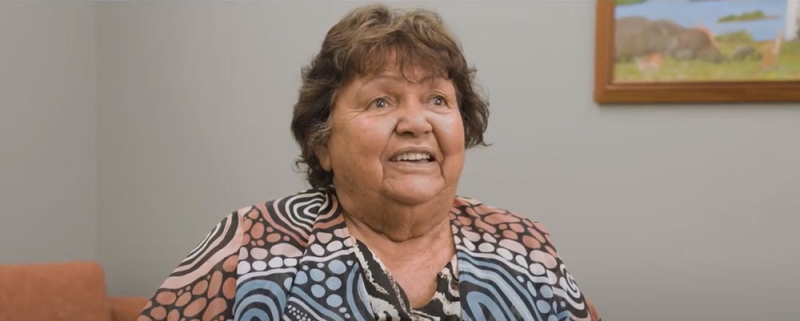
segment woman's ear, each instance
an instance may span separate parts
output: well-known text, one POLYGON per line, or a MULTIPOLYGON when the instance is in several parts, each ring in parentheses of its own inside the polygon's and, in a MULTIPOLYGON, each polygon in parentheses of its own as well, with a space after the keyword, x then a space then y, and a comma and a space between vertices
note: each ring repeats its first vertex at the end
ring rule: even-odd
POLYGON ((315 154, 318 159, 321 166, 324 170, 329 172, 333 170, 332 169, 330 158, 330 154, 328 149, 326 145, 322 145, 318 147, 317 147, 315 151, 315 154))

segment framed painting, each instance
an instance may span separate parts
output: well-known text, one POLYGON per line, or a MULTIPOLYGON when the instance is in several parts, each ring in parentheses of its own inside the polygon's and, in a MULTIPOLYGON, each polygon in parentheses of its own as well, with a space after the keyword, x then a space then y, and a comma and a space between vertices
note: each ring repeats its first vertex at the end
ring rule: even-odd
POLYGON ((594 98, 597 103, 650 103, 759 102, 800 102, 800 0, 597 0, 596 19, 595 83, 594 98))

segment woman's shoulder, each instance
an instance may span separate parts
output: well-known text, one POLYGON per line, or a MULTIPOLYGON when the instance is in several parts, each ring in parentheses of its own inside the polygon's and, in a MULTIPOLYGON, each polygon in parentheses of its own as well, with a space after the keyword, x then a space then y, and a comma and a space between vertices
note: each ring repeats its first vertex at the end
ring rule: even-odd
POLYGON ((309 189, 284 195, 243 207, 241 207, 225 216, 226 219, 235 216, 242 218, 248 218, 256 220, 265 220, 269 218, 284 217, 296 218, 304 215, 310 216, 327 206, 330 200, 331 191, 328 189, 309 189))
POLYGON ((485 256, 494 256, 498 261, 517 266, 523 270, 530 272, 532 277, 546 277, 552 280, 554 276, 564 273, 563 263, 558 253, 548 230, 542 223, 506 209, 486 204, 473 198, 463 197, 457 197, 452 215, 456 218, 452 221, 457 227, 456 237, 468 251, 485 256))
MULTIPOLYGON (((549 232, 542 223, 506 209, 486 204, 473 198, 465 197, 457 197, 451 214, 456 230, 457 243, 467 250, 468 256, 479 257, 482 262, 491 261, 499 263, 494 266, 509 266, 508 271, 516 271, 523 274, 545 292, 549 294, 549 298, 571 312, 575 319, 600 320, 598 314, 593 304, 581 291, 556 250, 549 232)), ((485 273, 485 271, 472 271, 476 273, 485 273)))
POLYGON ((282 197, 240 208, 223 216, 172 271, 155 292, 142 312, 139 320, 162 320, 170 310, 170 317, 191 316, 201 314, 212 319, 231 319, 237 283, 240 275, 252 271, 266 269, 272 256, 297 257, 304 251, 316 215, 330 203, 326 190, 307 190, 282 197))
POLYGON ((457 196, 454 205, 454 214, 458 223, 469 226, 476 231, 484 231, 491 234, 495 237, 502 239, 508 239, 522 242, 525 247, 532 248, 540 248, 546 246, 552 247, 552 243, 548 229, 539 221, 528 218, 516 212, 500 207, 493 206, 471 197, 457 196))
MULTIPOLYGON (((240 208, 221 217, 207 233, 188 254, 175 271, 208 271, 217 269, 230 270, 237 260, 233 257, 238 256, 243 248, 257 252, 265 248, 281 243, 291 243, 295 247, 303 247, 307 242, 316 215, 330 206, 328 191, 323 189, 309 189, 240 208)), ((188 273, 176 273, 181 276, 188 273)))
POLYGON ((330 201, 330 191, 325 189, 308 189, 239 208, 222 218, 217 226, 224 226, 229 221, 238 226, 238 233, 241 237, 241 246, 252 246, 263 247, 267 245, 286 242, 290 242, 305 245, 317 215, 327 211, 333 206, 330 201))

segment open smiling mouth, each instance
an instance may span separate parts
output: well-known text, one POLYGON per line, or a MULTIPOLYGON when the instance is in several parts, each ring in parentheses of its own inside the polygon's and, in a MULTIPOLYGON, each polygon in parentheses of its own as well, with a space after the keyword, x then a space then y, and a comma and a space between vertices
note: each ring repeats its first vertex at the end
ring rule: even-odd
POLYGON ((393 157, 389 159, 390 162, 407 163, 427 163, 434 162, 435 160, 434 156, 427 153, 404 153, 393 157))

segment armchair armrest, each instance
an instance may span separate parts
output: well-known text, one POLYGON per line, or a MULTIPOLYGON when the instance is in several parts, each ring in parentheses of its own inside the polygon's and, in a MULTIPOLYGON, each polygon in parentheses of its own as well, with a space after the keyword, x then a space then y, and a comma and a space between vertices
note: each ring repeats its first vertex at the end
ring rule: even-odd
POLYGON ((135 321, 143 310, 148 301, 148 298, 142 297, 110 297, 110 301, 112 316, 114 321, 135 321))

